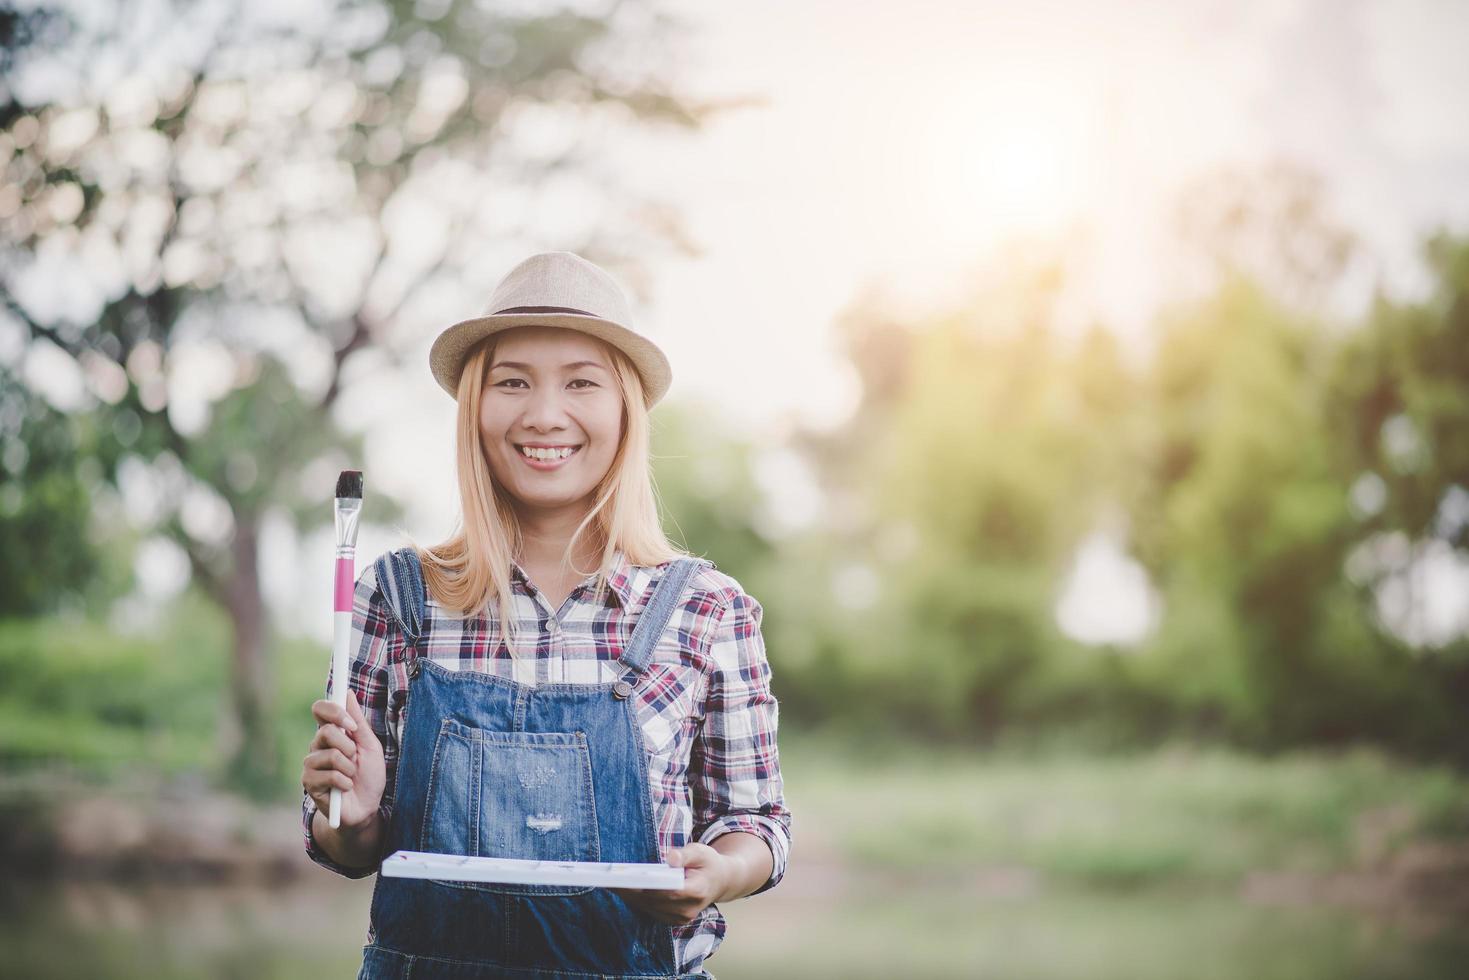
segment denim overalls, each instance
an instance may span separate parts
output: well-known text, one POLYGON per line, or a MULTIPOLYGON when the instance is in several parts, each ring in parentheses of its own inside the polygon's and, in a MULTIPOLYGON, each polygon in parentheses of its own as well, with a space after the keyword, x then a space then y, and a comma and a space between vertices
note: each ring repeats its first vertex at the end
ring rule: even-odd
MULTIPOLYGON (((384 856, 400 849, 551 861, 660 862, 642 736, 631 697, 698 558, 671 563, 639 618, 620 662, 628 669, 616 683, 526 685, 483 672, 448 670, 422 655, 420 631, 427 619, 421 568, 411 547, 379 557, 376 574, 413 650, 392 808, 384 856)), ((672 927, 634 909, 608 888, 436 881, 378 876, 371 903, 372 934, 358 978, 537 978, 710 978, 708 973, 679 974, 674 959, 672 927)))

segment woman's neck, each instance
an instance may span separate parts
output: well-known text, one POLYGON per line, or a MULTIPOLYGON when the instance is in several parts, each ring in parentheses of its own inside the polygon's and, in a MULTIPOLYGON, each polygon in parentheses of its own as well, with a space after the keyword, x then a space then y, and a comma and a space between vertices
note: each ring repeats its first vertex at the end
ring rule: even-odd
MULTIPOLYGON (((522 553, 516 558, 524 566, 535 568, 549 568, 559 566, 571 542, 572 535, 585 516, 585 511, 556 514, 519 515, 522 544, 522 553)), ((597 563, 602 551, 601 543, 595 533, 583 536, 578 552, 572 559, 576 566, 584 568, 597 563)))

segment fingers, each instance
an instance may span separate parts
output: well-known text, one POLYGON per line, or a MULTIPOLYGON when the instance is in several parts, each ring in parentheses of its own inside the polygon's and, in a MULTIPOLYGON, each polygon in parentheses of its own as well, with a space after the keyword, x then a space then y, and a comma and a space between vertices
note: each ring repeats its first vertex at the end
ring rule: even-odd
MULTIPOLYGON (((351 717, 347 709, 337 705, 329 699, 320 699, 312 703, 312 712, 319 724, 334 724, 350 732, 356 732, 359 722, 351 717)), ((353 700, 350 688, 348 689, 349 703, 353 700)))
POLYGON ((337 749, 323 749, 309 753, 303 762, 302 783, 303 787, 321 808, 328 805, 330 792, 333 788, 350 793, 354 785, 352 777, 355 773, 355 764, 337 749))
POLYGON ((353 721, 365 726, 366 720, 363 714, 361 707, 356 698, 355 691, 349 687, 347 694, 347 699, 346 710, 353 721))
POLYGON ((350 793, 355 787, 356 766, 336 749, 328 749, 309 753, 303 762, 303 787, 314 794, 323 794, 334 788, 350 793))
POLYGON ((356 776, 357 766, 354 760, 337 748, 327 748, 314 751, 308 754, 306 764, 308 768, 324 770, 336 770, 346 775, 350 779, 356 776))
POLYGON ((667 851, 664 857, 664 862, 672 867, 682 867, 691 870, 697 868, 705 867, 718 858, 718 852, 708 845, 696 842, 691 842, 681 847, 673 848, 667 851))
POLYGON ((308 789, 312 791, 313 795, 324 796, 330 789, 336 789, 346 793, 351 791, 353 787, 353 782, 346 774, 334 769, 307 770, 315 775, 307 776, 308 789))
POLYGON ((320 792, 333 788, 351 791, 357 770, 358 746, 349 734, 331 718, 355 727, 355 723, 350 718, 344 717, 342 709, 328 700, 319 700, 313 704, 313 714, 318 718, 319 726, 303 764, 303 786, 309 791, 320 792))
MULTIPOLYGON (((351 746, 361 745, 370 750, 380 750, 380 742, 367 720, 353 690, 349 687, 347 691, 347 706, 339 706, 328 699, 317 700, 311 707, 320 727, 319 731, 330 729, 337 731, 345 731, 351 746)), ((348 747, 334 741, 320 740, 312 744, 319 749, 329 744, 335 744, 352 754, 348 747)))
POLYGON ((326 724, 319 728, 310 745, 310 749, 319 749, 334 748, 339 750, 349 758, 355 760, 357 749, 357 745, 349 735, 336 725, 326 724))
MULTIPOLYGON (((320 699, 312 703, 312 712, 318 726, 302 766, 302 786, 322 810, 328 807, 332 789, 354 794, 354 799, 372 794, 383 780, 381 746, 370 726, 350 685, 347 689, 347 704, 341 707, 329 699, 320 699)), ((348 819, 345 809, 343 819, 348 819)))

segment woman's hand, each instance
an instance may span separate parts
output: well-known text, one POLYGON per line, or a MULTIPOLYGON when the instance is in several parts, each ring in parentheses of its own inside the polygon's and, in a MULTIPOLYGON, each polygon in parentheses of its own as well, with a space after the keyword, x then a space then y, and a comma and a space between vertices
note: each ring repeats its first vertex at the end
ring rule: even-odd
POLYGON ((350 687, 345 709, 326 699, 314 701, 312 710, 319 726, 303 764, 302 781, 303 787, 323 814, 330 814, 330 789, 335 788, 342 790, 341 821, 344 828, 361 828, 375 819, 385 789, 386 775, 383 748, 367 721, 350 687))
POLYGON ((680 890, 612 888, 629 904, 666 924, 675 925, 691 922, 702 909, 724 898, 729 887, 733 866, 733 860, 712 847, 701 843, 692 843, 668 851, 664 859, 668 865, 685 868, 685 884, 680 890))

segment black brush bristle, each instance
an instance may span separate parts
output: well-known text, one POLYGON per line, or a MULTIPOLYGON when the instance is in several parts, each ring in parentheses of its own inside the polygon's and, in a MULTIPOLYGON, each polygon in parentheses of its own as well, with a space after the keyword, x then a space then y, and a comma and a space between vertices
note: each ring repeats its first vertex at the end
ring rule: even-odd
POLYGON ((352 498, 361 499, 363 495, 363 476, 361 471, 346 470, 341 472, 337 480, 335 497, 340 498, 352 498))

